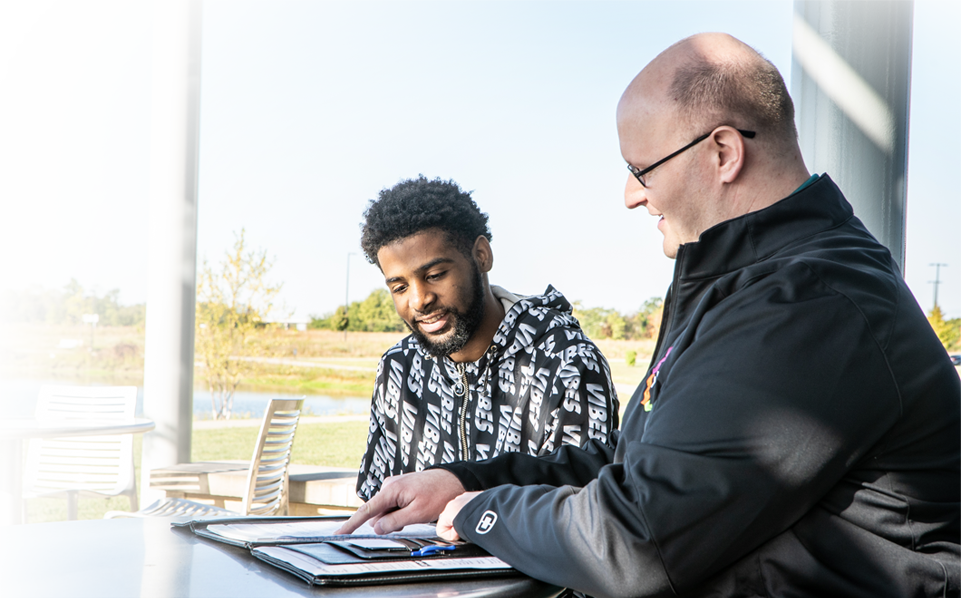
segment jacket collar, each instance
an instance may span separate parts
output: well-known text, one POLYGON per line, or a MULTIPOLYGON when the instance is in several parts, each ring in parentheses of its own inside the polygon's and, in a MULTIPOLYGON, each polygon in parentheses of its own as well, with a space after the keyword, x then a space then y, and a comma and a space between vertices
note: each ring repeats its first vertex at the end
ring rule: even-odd
POLYGON ((682 279, 712 278, 737 270, 764 260, 793 243, 839 226, 853 217, 853 209, 834 182, 825 174, 812 184, 768 207, 718 224, 701 234, 697 242, 684 244, 679 247, 676 266, 676 276, 682 279))

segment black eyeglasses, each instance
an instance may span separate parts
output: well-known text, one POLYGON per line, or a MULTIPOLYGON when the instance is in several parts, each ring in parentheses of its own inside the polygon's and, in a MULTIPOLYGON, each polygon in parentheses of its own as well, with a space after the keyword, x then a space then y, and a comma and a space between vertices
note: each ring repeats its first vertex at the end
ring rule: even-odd
MULTIPOLYGON (((640 183, 643 187, 648 188, 642 177, 661 165, 709 137, 717 127, 715 129, 697 138, 690 143, 678 150, 648 167, 642 170, 630 164, 626 164, 628 169, 640 183)), ((750 139, 755 137, 756 133, 752 131, 736 129, 743 137, 750 139)))

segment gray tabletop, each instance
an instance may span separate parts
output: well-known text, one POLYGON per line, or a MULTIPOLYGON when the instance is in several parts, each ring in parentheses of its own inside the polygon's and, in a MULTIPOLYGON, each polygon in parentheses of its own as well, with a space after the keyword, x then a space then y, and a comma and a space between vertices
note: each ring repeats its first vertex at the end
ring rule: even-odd
POLYGON ((0 527, 0 596, 91 598, 175 597, 194 598, 228 597, 233 598, 331 595, 342 596, 432 597, 440 595, 455 597, 550 597, 558 595, 559 589, 528 578, 491 579, 456 582, 449 581, 350 588, 311 587, 301 580, 254 558, 245 550, 202 539, 182 530, 171 530, 169 520, 149 518, 64 522, 0 527))

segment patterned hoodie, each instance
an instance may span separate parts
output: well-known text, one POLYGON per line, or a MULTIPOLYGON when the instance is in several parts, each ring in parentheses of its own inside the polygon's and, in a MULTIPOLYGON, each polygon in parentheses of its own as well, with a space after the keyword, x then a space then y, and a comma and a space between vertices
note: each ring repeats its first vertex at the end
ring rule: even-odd
POLYGON ((543 456, 563 444, 582 445, 593 438, 613 447, 612 433, 618 426, 618 401, 606 360, 594 343, 583 334, 567 299, 550 285, 542 296, 518 297, 492 285, 492 291, 505 307, 505 315, 487 352, 476 362, 454 363, 449 357, 435 358, 424 351, 412 336, 407 336, 384 354, 378 366, 372 402, 368 441, 358 477, 357 495, 367 501, 378 492, 386 476, 422 470, 436 464, 465 460, 482 461, 504 452, 520 452, 543 456))

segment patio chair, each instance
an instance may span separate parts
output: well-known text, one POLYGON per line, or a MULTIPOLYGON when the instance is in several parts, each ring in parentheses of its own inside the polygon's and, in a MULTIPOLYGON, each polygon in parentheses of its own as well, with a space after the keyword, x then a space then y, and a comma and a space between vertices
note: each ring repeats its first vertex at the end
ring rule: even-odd
MULTIPOLYGON (((246 488, 240 513, 187 499, 169 497, 162 499, 135 513, 111 512, 106 514, 104 518, 157 516, 166 517, 187 515, 201 517, 208 517, 248 515, 259 516, 288 515, 289 492, 288 469, 293 441, 304 401, 303 397, 299 399, 272 399, 266 410, 248 470, 246 488)), ((207 464, 181 464, 165 470, 165 486, 174 489, 189 484, 194 484, 207 464), (170 474, 178 469, 184 473, 180 476, 170 474)), ((213 468, 221 464, 213 463, 213 468)))
MULTIPOLYGON (((67 514, 69 521, 77 518, 79 495, 107 497, 125 495, 129 498, 131 511, 136 511, 138 507, 133 455, 133 434, 112 435, 30 439, 28 446, 23 483, 23 496, 27 498, 65 494, 67 499, 67 514)), ((135 415, 137 390, 136 386, 81 387, 43 385, 40 391, 35 411, 35 418, 42 421, 85 420, 98 422, 132 420, 135 415)))

